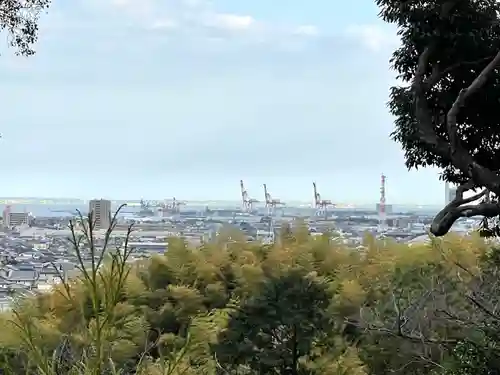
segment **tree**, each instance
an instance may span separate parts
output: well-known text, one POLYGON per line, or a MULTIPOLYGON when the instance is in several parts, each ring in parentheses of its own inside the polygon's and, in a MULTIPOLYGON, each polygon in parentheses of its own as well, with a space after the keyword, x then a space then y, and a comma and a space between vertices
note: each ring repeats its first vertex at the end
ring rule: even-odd
POLYGON ((218 344, 213 347, 221 364, 226 368, 242 366, 246 366, 254 372, 264 374, 282 374, 297 375, 303 373, 301 369, 303 357, 309 354, 316 339, 323 333, 332 331, 326 312, 330 297, 327 290, 327 285, 315 279, 310 275, 303 275, 299 270, 293 270, 289 274, 276 278, 270 278, 263 286, 261 293, 248 301, 231 315, 227 329, 222 332, 218 344))
POLYGON ((438 213, 431 225, 431 232, 438 237, 447 233, 455 221, 462 217, 482 216, 486 218, 496 218, 500 213, 500 146, 499 110, 500 82, 497 69, 500 62, 500 3, 495 0, 468 1, 454 0, 406 0, 376 0, 382 19, 397 26, 402 45, 393 53, 391 64, 402 84, 391 89, 389 105, 391 114, 395 116, 395 129, 391 136, 404 147, 407 168, 436 166, 442 169, 442 179, 459 185, 456 198, 438 213), (464 192, 473 189, 482 191, 470 198, 464 198, 464 192), (482 199, 476 206, 470 203, 482 199))
POLYGON ((34 54, 33 45, 38 40, 38 22, 40 14, 49 7, 51 0, 1 0, 0 5, 0 28, 8 33, 9 37, 9 45, 17 50, 15 54, 29 56, 34 54))

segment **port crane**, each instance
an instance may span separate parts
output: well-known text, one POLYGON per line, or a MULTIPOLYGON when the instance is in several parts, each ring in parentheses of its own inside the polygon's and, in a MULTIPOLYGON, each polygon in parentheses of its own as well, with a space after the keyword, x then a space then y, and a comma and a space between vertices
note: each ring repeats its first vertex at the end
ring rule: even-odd
POLYGON ((143 199, 140 200, 141 214, 144 215, 155 216, 155 212, 156 213, 161 211, 164 217, 168 213, 178 213, 180 210, 180 206, 186 205, 186 202, 182 201, 179 201, 174 197, 170 203, 165 200, 163 201, 146 201, 143 199))
POLYGON ((323 213, 326 219, 328 212, 328 207, 335 207, 335 203, 334 205, 331 200, 327 200, 321 199, 321 196, 317 189, 317 186, 315 182, 313 182, 314 200, 317 215, 323 213))
POLYGON ((246 212, 252 212, 254 207, 254 204, 260 202, 256 199, 250 198, 248 193, 244 186, 244 184, 243 180, 240 180, 241 195, 242 199, 243 210, 246 212))
POLYGON ((180 206, 184 206, 188 203, 187 202, 178 200, 174 197, 173 196, 171 203, 163 202, 161 206, 161 208, 164 214, 169 213, 179 213, 180 211, 180 206))
POLYGON ((278 206, 283 206, 286 204, 278 199, 273 199, 270 193, 268 192, 266 184, 263 184, 265 196, 265 205, 268 210, 268 212, 271 216, 274 215, 275 211, 278 206))
POLYGON ((185 201, 180 201, 175 198, 177 197, 173 197, 171 205, 171 207, 175 212, 179 212, 181 206, 184 206, 188 203, 185 201))
POLYGON ((140 205, 141 209, 146 210, 151 208, 151 203, 141 198, 140 203, 140 205))

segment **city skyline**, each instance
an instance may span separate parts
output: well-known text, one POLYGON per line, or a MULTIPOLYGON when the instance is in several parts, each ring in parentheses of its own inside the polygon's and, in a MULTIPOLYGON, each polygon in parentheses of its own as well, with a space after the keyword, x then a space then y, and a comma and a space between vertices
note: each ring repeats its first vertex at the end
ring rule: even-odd
POLYGON ((389 86, 396 82, 387 62, 397 42, 394 30, 377 19, 377 9, 371 0, 357 0, 334 8, 332 3, 322 0, 311 6, 297 0, 270 3, 259 0, 243 3, 198 0, 92 1, 79 0, 71 3, 56 2, 40 22, 41 33, 36 55, 28 58, 14 57, 13 51, 5 49, 0 60, 0 97, 5 106, 0 155, 5 160, 0 195, 80 196, 89 199, 102 196, 131 197, 179 196, 183 199, 225 199, 238 195, 238 180, 244 178, 251 195, 262 196, 260 185, 267 183, 272 194, 284 200, 311 198, 311 181, 316 181, 324 197, 334 201, 372 203, 378 201, 379 176, 382 171, 388 176, 387 200, 400 203, 442 204, 444 191, 434 169, 407 173, 401 148, 389 138, 394 125, 386 107, 389 86))

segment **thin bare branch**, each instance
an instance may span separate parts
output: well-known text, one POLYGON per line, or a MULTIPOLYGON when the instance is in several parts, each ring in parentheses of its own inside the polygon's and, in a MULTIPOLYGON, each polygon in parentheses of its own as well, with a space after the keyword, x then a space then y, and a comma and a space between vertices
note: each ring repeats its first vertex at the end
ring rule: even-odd
POLYGON ((500 316, 499 316, 494 313, 487 307, 476 298, 472 295, 470 294, 466 296, 466 297, 470 302, 480 310, 490 317, 494 319, 495 321, 500 322, 500 316))

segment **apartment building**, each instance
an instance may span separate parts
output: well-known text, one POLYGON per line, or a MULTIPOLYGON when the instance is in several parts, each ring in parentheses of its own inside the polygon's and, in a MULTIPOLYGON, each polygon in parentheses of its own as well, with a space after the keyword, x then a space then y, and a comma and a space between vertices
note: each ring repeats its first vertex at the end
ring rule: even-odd
POLYGON ((27 212, 12 212, 10 206, 7 206, 4 210, 2 215, 3 221, 3 225, 6 227, 16 227, 24 225, 30 225, 32 221, 32 215, 27 212))
POLYGON ((108 229, 111 224, 111 201, 103 199, 94 199, 89 202, 89 212, 92 212, 93 218, 95 222, 95 229, 108 229))

